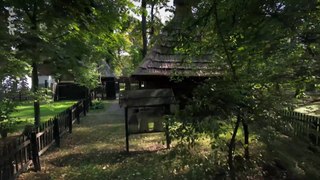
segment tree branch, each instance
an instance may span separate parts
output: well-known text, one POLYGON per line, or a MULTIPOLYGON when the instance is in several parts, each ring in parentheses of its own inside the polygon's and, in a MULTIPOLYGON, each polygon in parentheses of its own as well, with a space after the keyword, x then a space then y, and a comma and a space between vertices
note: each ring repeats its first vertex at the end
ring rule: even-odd
POLYGON ((226 42, 224 38, 224 36, 221 30, 218 14, 217 9, 217 1, 215 0, 213 4, 213 8, 214 16, 216 24, 216 27, 218 34, 219 37, 223 46, 223 48, 227 58, 227 62, 231 71, 232 75, 232 80, 234 81, 238 81, 237 75, 236 74, 236 70, 233 64, 233 60, 229 51, 228 50, 226 42))

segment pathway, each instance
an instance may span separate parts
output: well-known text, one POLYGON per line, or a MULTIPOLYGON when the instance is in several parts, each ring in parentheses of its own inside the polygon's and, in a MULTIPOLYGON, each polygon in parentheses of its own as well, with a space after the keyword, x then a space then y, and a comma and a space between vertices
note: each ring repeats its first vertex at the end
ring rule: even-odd
MULTIPOLYGON (((124 110, 119 108, 118 101, 107 101, 105 110, 100 110, 90 111, 87 117, 81 118, 81 125, 74 125, 73 133, 63 137, 61 144, 61 148, 53 148, 44 154, 41 158, 42 171, 37 173, 33 172, 22 174, 18 179, 110 179, 126 179, 132 176, 137 177, 136 173, 142 175, 143 170, 138 171, 131 168, 140 167, 144 169, 146 157, 150 157, 150 154, 159 155, 167 151, 160 151, 153 153, 134 153, 130 155, 124 152, 125 150, 124 110)), ((145 136, 137 135, 130 140, 131 145, 130 149, 141 152, 160 149, 164 147, 163 142, 163 135, 159 134, 150 134, 145 136)), ((148 174, 153 172, 148 169, 148 174)), ((157 163, 157 160, 151 163, 157 163)), ((155 158, 148 158, 152 160, 155 158)))

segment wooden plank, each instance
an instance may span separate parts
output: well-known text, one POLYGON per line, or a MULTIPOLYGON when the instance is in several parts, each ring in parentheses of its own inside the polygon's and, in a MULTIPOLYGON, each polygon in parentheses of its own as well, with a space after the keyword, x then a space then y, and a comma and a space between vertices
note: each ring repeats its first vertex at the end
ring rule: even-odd
POLYGON ((128 120, 128 107, 125 107, 125 129, 126 133, 125 131, 126 135, 126 151, 129 152, 129 135, 128 120))
MULTIPOLYGON (((24 158, 23 157, 23 153, 22 155, 23 151, 21 150, 19 150, 19 156, 21 167, 23 167, 24 158)), ((21 144, 21 140, 19 137, 19 144, 21 144)), ((23 138, 22 139, 23 141, 23 138)))
POLYGON ((20 143, 19 144, 16 148, 16 149, 13 150, 13 153, 15 153, 25 148, 30 144, 30 140, 25 140, 24 142, 20 143))
POLYGON ((29 166, 33 163, 32 162, 30 159, 28 162, 24 163, 24 164, 22 167, 21 166, 19 171, 15 173, 14 177, 17 178, 21 173, 22 175, 22 173, 27 171, 29 166))
POLYGON ((36 132, 32 132, 31 135, 31 139, 30 139, 31 141, 32 159, 34 166, 34 167, 36 171, 40 171, 41 169, 39 157, 39 151, 38 147, 39 142, 37 140, 36 136, 36 132))
POLYGON ((320 120, 318 117, 317 120, 317 125, 316 129, 317 133, 316 136, 316 145, 319 145, 319 140, 320 136, 319 138, 320 134, 320 120))
POLYGON ((66 132, 67 134, 67 130, 63 130, 65 131, 61 131, 60 136, 61 138, 66 132))
MULTIPOLYGON (((13 154, 13 160, 15 161, 12 162, 14 166, 15 170, 15 174, 16 173, 19 171, 19 165, 18 161, 19 163, 18 156, 18 152, 20 151, 17 151, 17 152, 13 154)), ((16 141, 11 148, 9 149, 15 149, 16 143, 16 141)))
POLYGON ((40 156, 48 150, 55 142, 54 139, 53 141, 44 147, 39 151, 39 156, 40 156))
POLYGON ((135 90, 125 91, 120 97, 120 101, 122 106, 123 105, 129 107, 150 106, 157 105, 171 104, 175 103, 175 98, 172 89, 146 89, 142 90, 135 90))

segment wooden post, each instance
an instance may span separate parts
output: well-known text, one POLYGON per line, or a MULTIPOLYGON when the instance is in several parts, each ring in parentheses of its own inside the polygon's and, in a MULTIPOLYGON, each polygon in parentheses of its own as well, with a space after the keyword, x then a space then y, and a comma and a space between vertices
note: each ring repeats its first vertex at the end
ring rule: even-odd
MULTIPOLYGON (((167 149, 170 149, 171 139, 170 140, 169 129, 169 124, 167 120, 166 122, 165 129, 165 133, 166 139, 167 149)), ((170 105, 166 105, 165 108, 165 114, 169 114, 171 113, 170 110, 170 105)))
POLYGON ((60 136, 59 123, 58 118, 54 118, 53 124, 54 122, 53 130, 53 134, 56 144, 57 147, 60 147, 60 136))
POLYGON ((320 122, 319 118, 317 118, 317 122, 316 133, 316 145, 319 145, 319 141, 320 129, 320 122))
POLYGON ((125 124, 126 138, 126 151, 129 152, 129 136, 128 121, 128 107, 125 107, 125 124))
POLYGON ((85 102, 86 107, 85 105, 86 108, 85 109, 87 114, 89 111, 89 109, 91 100, 91 96, 90 94, 89 98, 86 99, 86 104, 85 102))
POLYGON ((84 101, 83 99, 83 113, 85 117, 86 115, 86 103, 87 105, 86 100, 87 102, 86 98, 84 101))
POLYGON ((89 109, 92 105, 92 101, 93 97, 91 92, 90 95, 88 99, 86 100, 88 100, 87 107, 87 112, 89 112, 89 109))
POLYGON ((32 131, 31 136, 30 142, 31 142, 32 159, 32 160, 34 167, 35 171, 41 171, 40 161, 39 156, 39 152, 37 138, 37 133, 36 131, 32 131))
POLYGON ((20 90, 19 92, 19 100, 21 103, 22 99, 22 94, 20 90))
POLYGON ((166 124, 166 128, 165 132, 166 138, 167 149, 170 149, 171 140, 169 134, 169 126, 167 122, 166 124))
POLYGON ((310 124, 311 120, 310 122, 310 116, 307 116, 307 122, 306 120, 307 126, 307 130, 306 128, 307 133, 307 137, 309 137, 310 131, 310 124))
POLYGON ((100 98, 104 100, 105 99, 104 95, 105 91, 104 90, 105 88, 104 87, 106 86, 102 85, 101 94, 102 97, 100 98))
POLYGON ((2 162, 1 166, 2 174, 0 174, 0 179, 14 179, 14 173, 13 156, 11 154, 11 150, 13 149, 12 145, 10 143, 8 144, 3 146, 3 151, 1 155, 7 156, 10 158, 3 162, 2 162))
POLYGON ((69 126, 69 133, 72 133, 72 109, 71 107, 68 113, 69 113, 69 122, 68 120, 69 124, 68 123, 69 126))
POLYGON ((76 107, 76 114, 77 124, 80 124, 80 115, 81 111, 80 106, 81 103, 78 103, 76 107))

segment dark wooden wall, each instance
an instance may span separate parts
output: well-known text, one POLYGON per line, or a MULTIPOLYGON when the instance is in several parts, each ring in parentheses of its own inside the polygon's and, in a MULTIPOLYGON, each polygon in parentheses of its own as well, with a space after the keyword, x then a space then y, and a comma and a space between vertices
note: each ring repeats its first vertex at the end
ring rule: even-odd
POLYGON ((116 78, 112 77, 108 77, 110 78, 106 78, 102 80, 105 82, 105 86, 107 99, 116 99, 116 93, 117 89, 116 91, 117 87, 116 78))
POLYGON ((161 88, 169 88, 173 89, 174 94, 177 99, 178 100, 181 107, 185 107, 184 106, 189 98, 193 96, 192 95, 193 90, 205 80, 208 78, 206 77, 188 77, 184 78, 180 81, 174 81, 169 78, 171 77, 163 76, 141 76, 137 77, 133 77, 137 80, 143 82, 144 86, 144 88, 148 89, 161 88))
POLYGON ((85 87, 74 83, 69 83, 69 82, 67 83, 58 83, 56 87, 54 95, 54 99, 55 101, 62 100, 78 100, 87 98, 89 96, 89 92, 88 88, 85 87))

